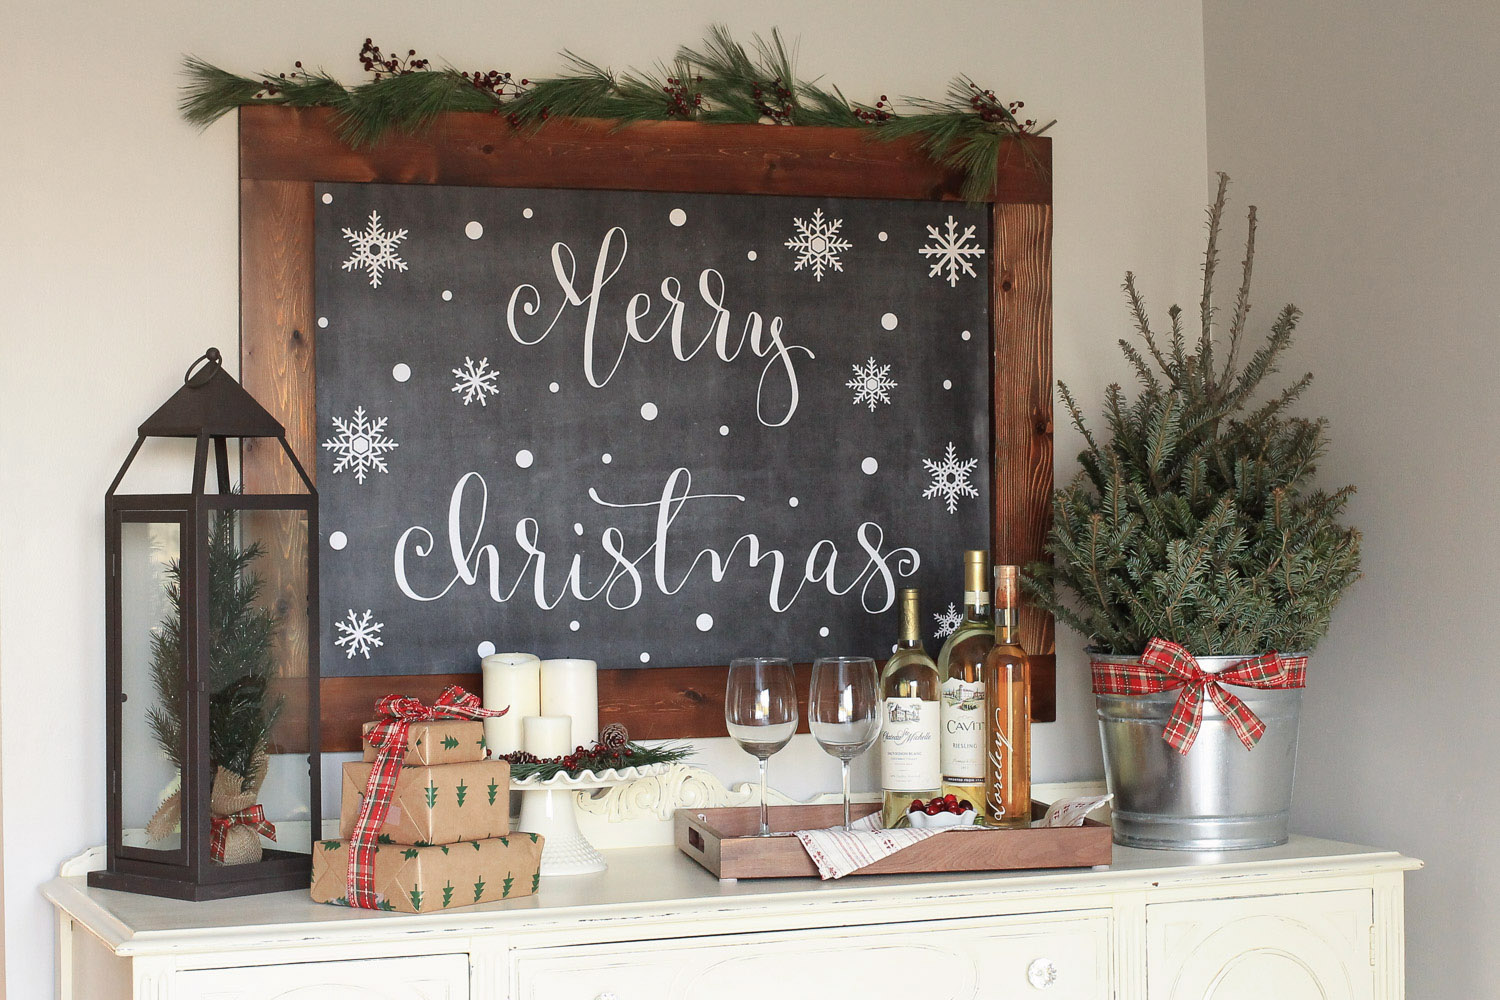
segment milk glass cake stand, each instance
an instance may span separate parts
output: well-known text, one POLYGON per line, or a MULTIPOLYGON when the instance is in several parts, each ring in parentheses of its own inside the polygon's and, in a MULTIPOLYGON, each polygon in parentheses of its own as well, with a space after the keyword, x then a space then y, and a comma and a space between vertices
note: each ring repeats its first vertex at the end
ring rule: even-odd
POLYGON ((665 763, 619 769, 611 768, 599 773, 587 769, 574 776, 561 772, 545 780, 535 776, 512 781, 511 788, 523 792, 518 827, 520 831, 539 834, 545 838, 540 864, 540 873, 543 877, 588 874, 606 870, 607 864, 603 856, 583 835, 578 826, 576 812, 577 793, 628 783, 636 779, 665 773, 668 767, 665 763))

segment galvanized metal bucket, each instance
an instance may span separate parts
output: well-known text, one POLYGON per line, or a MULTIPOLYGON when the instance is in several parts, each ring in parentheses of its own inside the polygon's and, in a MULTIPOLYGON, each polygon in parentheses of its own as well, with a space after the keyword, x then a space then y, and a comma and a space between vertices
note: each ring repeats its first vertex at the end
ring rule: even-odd
MULTIPOLYGON (((1209 698, 1203 700, 1203 725, 1187 755, 1179 754, 1161 736, 1180 691, 1173 690, 1147 695, 1095 695, 1108 786, 1113 795, 1114 842, 1126 846, 1162 849, 1212 851, 1276 846, 1287 842, 1303 689, 1264 690, 1225 683, 1224 688, 1238 696, 1267 726, 1254 750, 1247 750, 1209 698)), ((1198 657, 1202 670, 1213 674, 1242 661, 1246 657, 1198 657)), ((1090 657, 1096 662, 1135 663, 1137 658, 1099 655, 1090 657)))

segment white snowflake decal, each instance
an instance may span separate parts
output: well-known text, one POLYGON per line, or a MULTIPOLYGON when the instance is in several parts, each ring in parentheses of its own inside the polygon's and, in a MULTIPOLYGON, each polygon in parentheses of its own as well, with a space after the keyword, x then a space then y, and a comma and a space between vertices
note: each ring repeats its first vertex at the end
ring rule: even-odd
POLYGON ((977 227, 970 224, 959 234, 955 218, 949 215, 943 233, 935 226, 927 225, 927 232, 934 245, 925 245, 918 251, 922 256, 935 259, 929 270, 929 277, 939 277, 946 271, 946 279, 952 288, 956 286, 961 276, 977 277, 977 273, 968 258, 977 258, 984 255, 985 251, 977 242, 971 243, 977 227))
POLYGON ((810 221, 795 217, 793 222, 797 235, 785 242, 785 246, 797 252, 798 258, 794 266, 794 272, 810 265, 817 281, 821 281, 827 267, 842 273, 842 264, 838 254, 851 248, 851 244, 837 235, 843 220, 825 220, 821 209, 816 209, 810 221))
POLYGON ((400 445, 383 432, 388 418, 382 417, 372 421, 368 419, 362 406, 356 408, 353 420, 346 421, 338 417, 331 418, 339 435, 322 443, 323 447, 336 453, 339 457, 332 471, 335 474, 353 468, 357 482, 362 483, 371 470, 377 470, 384 473, 389 471, 383 456, 400 445))
POLYGON ((395 249, 406 237, 408 231, 404 228, 394 232, 386 231, 381 224, 378 212, 371 211, 369 225, 362 231, 356 232, 346 227, 342 229, 343 236, 355 250, 352 256, 341 264, 345 271, 364 270, 369 274, 371 287, 379 287, 382 269, 394 268, 403 272, 408 269, 407 263, 395 254, 395 249))
POLYGON ((367 609, 362 616, 352 609, 348 609, 346 619, 335 622, 335 627, 342 635, 334 641, 336 646, 347 646, 346 658, 351 659, 361 654, 368 660, 372 650, 383 645, 383 641, 378 634, 384 628, 384 623, 373 621, 373 612, 367 609))
POLYGON ((855 377, 846 383, 847 387, 855 390, 853 405, 868 403, 869 411, 874 412, 878 403, 891 404, 889 391, 899 384, 890 378, 891 365, 878 365, 872 356, 866 365, 855 364, 851 366, 855 377))
POLYGON ((952 602, 945 611, 937 613, 932 616, 936 619, 935 636, 939 638, 945 638, 958 629, 964 617, 952 602))
POLYGON ((483 357, 477 365, 466 355, 464 368, 455 368, 451 370, 457 381, 450 391, 462 393, 462 401, 465 406, 474 401, 480 402, 482 406, 486 405, 486 394, 498 395, 498 388, 493 384, 499 375, 498 371, 488 368, 488 359, 483 357))
POLYGON ((944 459, 939 463, 923 458, 923 464, 931 474, 931 483, 923 492, 923 498, 945 498, 949 514, 956 513, 958 497, 979 497, 978 489, 968 481, 970 474, 977 466, 979 460, 971 458, 961 462, 957 459, 955 445, 950 441, 945 451, 944 459))

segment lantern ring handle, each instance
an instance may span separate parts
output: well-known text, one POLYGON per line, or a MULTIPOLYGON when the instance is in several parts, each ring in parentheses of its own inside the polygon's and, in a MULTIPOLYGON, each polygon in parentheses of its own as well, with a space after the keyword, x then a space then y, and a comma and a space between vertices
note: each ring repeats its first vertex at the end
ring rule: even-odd
POLYGON ((184 376, 184 383, 196 387, 203 385, 221 368, 222 358, 220 351, 214 347, 210 347, 190 365, 184 376))

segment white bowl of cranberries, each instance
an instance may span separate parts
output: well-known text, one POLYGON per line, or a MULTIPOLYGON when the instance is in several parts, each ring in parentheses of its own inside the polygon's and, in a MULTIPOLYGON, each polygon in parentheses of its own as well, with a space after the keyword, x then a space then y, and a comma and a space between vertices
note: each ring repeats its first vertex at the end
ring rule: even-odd
POLYGON ((977 819, 977 812, 968 800, 961 800, 952 794, 940 797, 934 797, 926 802, 915 798, 907 808, 906 818, 910 827, 919 829, 973 826, 977 819))

